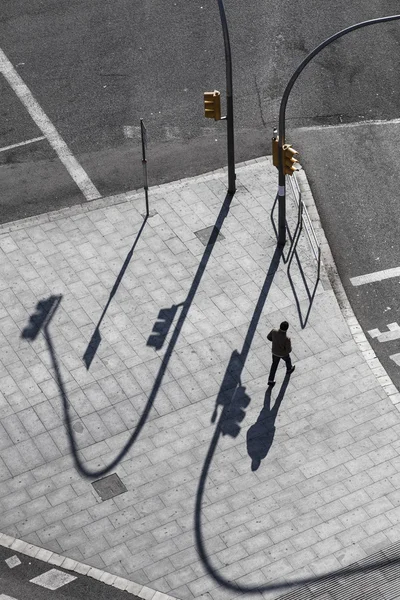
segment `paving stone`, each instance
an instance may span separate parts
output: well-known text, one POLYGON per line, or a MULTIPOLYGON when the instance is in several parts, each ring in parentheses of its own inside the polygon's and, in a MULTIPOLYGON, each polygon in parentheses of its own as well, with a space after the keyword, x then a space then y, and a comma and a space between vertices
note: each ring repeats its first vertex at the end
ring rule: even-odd
MULTIPOLYGON (((137 231, 143 219, 133 202, 122 198, 53 215, 51 221, 28 221, 16 230, 7 226, 8 260, 0 265, 0 306, 2 361, 0 368, 0 420, 2 424, 0 474, 0 529, 117 575, 185 600, 196 598, 212 600, 235 597, 206 573, 197 552, 193 526, 194 504, 204 466, 208 469, 202 497, 201 532, 206 550, 221 577, 245 584, 324 573, 361 559, 375 547, 397 541, 400 534, 400 501, 399 416, 355 343, 331 290, 319 284, 306 329, 300 327, 295 300, 283 262, 275 275, 255 331, 248 331, 275 245, 269 212, 275 197, 275 178, 270 160, 264 159, 237 168, 238 190, 220 230, 225 239, 205 248, 193 232, 213 226, 225 193, 225 171, 152 190, 157 213, 149 219, 100 328, 101 340, 88 371, 82 358, 132 244, 132 231, 137 231), (64 422, 65 415, 43 335, 30 344, 19 336, 38 300, 49 296, 54 285, 64 297, 49 327, 64 380, 80 455, 87 468, 97 471, 117 457, 139 425, 138 436, 115 471, 121 475, 128 492, 102 503, 74 468, 64 422), (291 321, 294 355, 298 368, 292 377, 276 419, 274 443, 256 471, 252 471, 246 436, 263 405, 270 358, 266 337, 271 328, 285 318, 291 321), (215 399, 233 398, 223 393, 239 383, 225 370, 235 349, 247 358, 240 368, 241 383, 252 401, 238 416, 238 435, 220 435, 210 463, 208 454, 223 406, 214 413, 215 399), (180 308, 160 351, 145 345, 161 308, 181 304, 188 293, 191 305, 186 317, 180 308), (168 346, 174 330, 174 348, 168 346)), ((308 285, 316 275, 307 242, 301 238, 298 247, 308 285)), ((300 273, 293 266, 292 279, 302 310, 309 303, 300 273)), ((288 194, 288 219, 294 227, 296 210, 288 194)), ((262 597, 278 597, 265 590, 262 597)))

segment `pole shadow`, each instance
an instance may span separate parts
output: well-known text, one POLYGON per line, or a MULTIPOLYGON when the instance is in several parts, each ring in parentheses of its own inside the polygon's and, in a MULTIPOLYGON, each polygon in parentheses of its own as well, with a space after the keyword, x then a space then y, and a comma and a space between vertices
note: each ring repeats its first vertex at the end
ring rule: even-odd
MULTIPOLYGON (((63 379, 49 329, 50 322, 61 301, 61 296, 52 296, 46 300, 42 300, 37 304, 36 311, 30 318, 28 326, 23 330, 21 337, 33 342, 42 329, 47 344, 60 394, 62 399, 66 426, 71 453, 74 461, 75 467, 82 476, 92 479, 101 477, 113 470, 127 453, 138 438, 152 408, 183 326, 198 289, 224 221, 228 214, 233 194, 227 194, 218 215, 186 298, 182 304, 182 309, 165 352, 162 362, 144 408, 137 424, 129 439, 113 460, 105 467, 96 471, 92 471, 86 468, 80 458, 71 420, 70 407, 63 379)), ((110 295, 110 301, 114 294, 130 260, 129 254, 110 295)))
POLYGON ((247 433, 247 451, 252 461, 251 466, 251 471, 256 471, 259 467, 263 459, 268 455, 274 439, 275 433, 275 422, 278 412, 286 391, 290 378, 290 374, 286 374, 272 409, 271 408, 271 398, 272 388, 268 387, 265 394, 263 407, 256 421, 249 429, 247 433))
POLYGON ((148 213, 144 219, 134 242, 126 258, 110 293, 108 300, 105 306, 84 354, 83 359, 87 370, 89 370, 91 364, 101 342, 100 326, 105 316, 111 302, 116 293, 132 257, 137 244, 148 219, 148 213))

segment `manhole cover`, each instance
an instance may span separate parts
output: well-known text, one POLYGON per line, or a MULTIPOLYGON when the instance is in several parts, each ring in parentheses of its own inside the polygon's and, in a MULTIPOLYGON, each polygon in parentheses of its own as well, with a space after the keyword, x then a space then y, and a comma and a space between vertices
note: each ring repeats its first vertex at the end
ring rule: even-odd
POLYGON ((214 243, 221 240, 225 239, 224 237, 218 230, 215 226, 211 226, 194 232, 198 239, 202 242, 205 247, 210 243, 214 243))
POLYGON ((117 474, 112 474, 110 475, 91 483, 102 500, 104 501, 112 498, 127 491, 126 487, 124 485, 117 474))

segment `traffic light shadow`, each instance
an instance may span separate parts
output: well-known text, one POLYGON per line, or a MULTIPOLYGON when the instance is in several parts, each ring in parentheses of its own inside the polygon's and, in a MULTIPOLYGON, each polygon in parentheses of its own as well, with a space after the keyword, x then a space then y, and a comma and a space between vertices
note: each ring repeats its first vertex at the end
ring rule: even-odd
POLYGON ((88 371, 101 342, 100 326, 106 314, 112 300, 116 293, 133 255, 136 246, 139 240, 148 218, 148 215, 146 215, 141 226, 134 242, 129 252, 126 257, 121 269, 111 291, 107 302, 105 306, 91 338, 83 356, 83 360, 88 371))
MULTIPOLYGON (((25 328, 22 336, 33 342, 42 329, 48 347, 57 385, 63 402, 64 418, 69 444, 75 467, 82 476, 91 479, 101 478, 115 468, 129 451, 139 436, 147 420, 156 398, 181 331, 197 291, 223 224, 229 212, 231 202, 233 195, 227 193, 218 215, 186 298, 182 305, 182 309, 165 351, 162 363, 156 376, 154 383, 138 421, 128 440, 109 464, 95 471, 87 468, 79 456, 79 451, 72 425, 69 402, 48 325, 62 297, 53 296, 38 303, 37 312, 31 317, 29 326, 25 328)), ((134 249, 145 224, 145 219, 134 244, 126 259, 114 286, 100 320, 92 337, 96 335, 103 317, 128 265, 134 249)))
POLYGON ((278 412, 286 391, 290 378, 290 374, 286 374, 275 402, 271 410, 271 398, 272 388, 268 386, 264 399, 264 404, 256 422, 247 430, 247 451, 252 461, 251 466, 251 471, 256 471, 259 467, 262 461, 268 454, 273 442, 275 434, 275 422, 278 412))
POLYGON ((48 299, 39 301, 36 306, 36 310, 30 318, 27 326, 23 330, 21 334, 21 338, 31 341, 35 340, 42 329, 46 330, 61 301, 62 297, 61 295, 51 295, 48 299))
POLYGON ((160 350, 163 346, 179 307, 184 304, 180 303, 169 308, 165 308, 160 310, 157 318, 158 319, 154 324, 152 332, 147 341, 147 346, 153 347, 157 350, 160 350))
POLYGON ((289 259, 287 263, 287 275, 294 297, 301 327, 303 329, 306 327, 320 279, 320 274, 319 263, 318 265, 315 283, 313 289, 310 288, 306 275, 304 272, 299 255, 297 251, 297 246, 303 227, 303 222, 300 218, 292 235, 288 224, 286 224, 287 230, 291 243, 291 251, 289 259), (297 290, 291 274, 291 268, 293 260, 295 256, 297 265, 308 301, 308 306, 304 318, 303 314, 298 291, 297 290))
MULTIPOLYGON (((282 580, 263 584, 240 583, 227 578, 219 571, 220 563, 215 567, 206 548, 206 542, 202 531, 203 525, 202 510, 207 481, 221 436, 228 435, 236 439, 241 430, 241 424, 245 416, 245 411, 251 400, 241 379, 243 370, 265 301, 282 253, 277 247, 262 289, 241 351, 233 350, 217 396, 211 422, 216 424, 215 429, 200 474, 196 495, 194 520, 196 548, 200 560, 206 573, 221 587, 232 592, 231 598, 244 594, 262 594, 275 591, 279 592, 279 600, 292 600, 298 597, 310 598, 328 595, 336 584, 335 597, 347 597, 350 584, 354 581, 354 585, 364 590, 369 577, 369 585, 376 583, 378 569, 387 577, 386 581, 388 585, 398 574, 400 563, 400 546, 396 545, 396 553, 393 548, 377 553, 379 559, 368 557, 358 561, 352 565, 324 574, 305 577, 282 577, 282 580), (220 407, 222 409, 219 419, 217 419, 220 407)), ((251 426, 247 434, 247 450, 252 460, 252 471, 258 470, 262 459, 267 456, 273 442, 275 431, 275 420, 286 391, 289 381, 288 375, 284 380, 272 409, 270 408, 271 396, 271 387, 266 393, 263 408, 255 424, 251 426), (268 431, 261 433, 264 425, 268 431)))

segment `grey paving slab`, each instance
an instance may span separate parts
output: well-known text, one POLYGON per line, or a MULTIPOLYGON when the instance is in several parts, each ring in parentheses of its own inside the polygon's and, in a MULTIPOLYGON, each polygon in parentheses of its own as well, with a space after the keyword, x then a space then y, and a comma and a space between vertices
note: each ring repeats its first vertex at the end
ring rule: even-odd
MULTIPOLYGON (((219 600, 241 596, 271 598, 335 598, 343 583, 302 586, 293 591, 269 585, 308 576, 316 577, 373 556, 377 546, 389 549, 400 539, 400 443, 400 417, 392 388, 383 387, 372 370, 376 365, 353 335, 361 335, 352 317, 343 317, 323 269, 305 329, 301 325, 309 306, 308 290, 313 289, 317 268, 304 234, 296 247, 301 268, 293 262, 288 279, 287 265, 281 260, 272 279, 264 283, 276 246, 270 215, 276 192, 276 176, 269 160, 262 159, 237 167, 237 191, 228 211, 218 216, 225 199, 225 171, 150 189, 151 214, 131 253, 143 220, 143 197, 135 192, 0 228, 0 411, 1 453, 0 530, 132 581, 181 599, 219 600), (283 391, 283 374, 280 369, 269 403, 280 402, 274 419, 264 405, 270 358, 268 331, 285 319, 289 320, 296 371, 283 391), (90 483, 99 477, 85 478, 75 467, 65 423, 64 392, 69 404, 78 457, 94 473, 107 466, 137 432, 138 436, 111 472, 117 472, 128 491, 103 502, 90 483), (39 301, 60 293, 62 301, 51 320, 32 341, 20 337, 39 301), (207 229, 208 240, 216 221, 222 234, 212 246, 204 246, 195 233, 207 229), (253 471, 249 436, 254 430, 261 464, 253 471), (241 404, 229 427, 219 418, 237 403, 241 404), (202 527, 196 540, 195 514, 202 527), (235 582, 243 588, 229 590, 229 582, 235 582), (243 358, 236 363, 234 351, 243 358)), ((288 224, 293 232, 298 214, 292 194, 288 195, 288 224)), ((392 594, 386 569, 379 590, 383 597, 392 594)))

